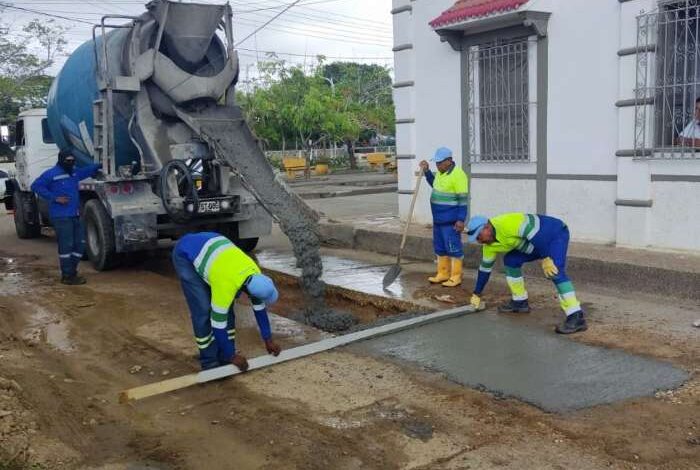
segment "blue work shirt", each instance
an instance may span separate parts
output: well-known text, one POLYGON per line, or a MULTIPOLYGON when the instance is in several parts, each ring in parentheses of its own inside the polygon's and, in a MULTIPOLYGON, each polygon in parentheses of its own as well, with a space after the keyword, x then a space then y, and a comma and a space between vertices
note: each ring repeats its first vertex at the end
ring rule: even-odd
POLYGON ((83 167, 75 168, 72 173, 67 173, 59 164, 43 172, 32 184, 31 189, 42 198, 49 201, 49 215, 51 219, 65 217, 74 217, 79 216, 80 205, 79 188, 79 181, 95 175, 102 165, 97 164, 91 164, 83 167), (68 204, 60 204, 55 200, 62 195, 69 198, 68 204))

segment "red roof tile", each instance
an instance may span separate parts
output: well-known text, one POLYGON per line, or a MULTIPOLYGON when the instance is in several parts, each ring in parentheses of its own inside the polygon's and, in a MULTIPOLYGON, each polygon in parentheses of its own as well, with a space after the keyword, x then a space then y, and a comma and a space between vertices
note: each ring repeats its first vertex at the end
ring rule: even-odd
POLYGON ((431 21, 430 25, 434 28, 466 20, 472 18, 515 9, 526 3, 529 0, 458 0, 452 7, 445 11, 438 17, 431 21))

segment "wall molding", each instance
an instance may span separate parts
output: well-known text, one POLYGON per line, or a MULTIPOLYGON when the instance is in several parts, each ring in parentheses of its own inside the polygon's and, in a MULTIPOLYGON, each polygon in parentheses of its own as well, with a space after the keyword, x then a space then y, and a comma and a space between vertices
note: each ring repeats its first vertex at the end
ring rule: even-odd
POLYGON ((639 53, 650 52, 656 52, 656 44, 650 44, 642 46, 636 47, 631 47, 625 48, 618 50, 617 54, 621 57, 626 56, 635 55, 639 53))
POLYGON ((618 100, 614 105, 619 108, 626 107, 632 107, 638 105, 653 105, 655 98, 653 97, 646 97, 648 98, 638 99, 637 98, 618 100))
MULTIPOLYGON (((545 177, 546 181, 554 181, 558 180, 573 181, 595 181, 616 182, 618 178, 617 175, 575 174, 546 174, 545 177)), ((538 175, 534 173, 530 174, 526 173, 475 173, 470 176, 475 179, 489 179, 524 180, 537 180, 538 175)))
POLYGON ((412 12, 412 5, 405 5, 397 7, 391 10, 391 14, 394 15, 399 14, 405 12, 412 12))
POLYGON ((616 151, 615 156, 618 157, 648 157, 653 155, 653 149, 642 149, 638 150, 632 149, 621 149, 616 151))
POLYGON ((616 206, 626 207, 649 208, 653 205, 653 200, 647 200, 625 199, 618 199, 614 202, 616 206))
POLYGON ((398 52, 406 50, 412 50, 413 48, 413 44, 409 43, 404 43, 406 44, 402 44, 394 46, 392 49, 393 52, 398 52))
POLYGON ((651 174, 651 182, 700 182, 700 175, 675 175, 655 174, 651 174))
POLYGON ((472 173, 471 176, 474 179, 499 179, 522 180, 533 180, 533 181, 537 179, 537 174, 533 173, 532 174, 520 173, 472 173))
POLYGON ((579 181, 600 181, 615 182, 619 179, 617 175, 606 175, 584 174, 548 174, 547 177, 548 180, 556 180, 579 181))

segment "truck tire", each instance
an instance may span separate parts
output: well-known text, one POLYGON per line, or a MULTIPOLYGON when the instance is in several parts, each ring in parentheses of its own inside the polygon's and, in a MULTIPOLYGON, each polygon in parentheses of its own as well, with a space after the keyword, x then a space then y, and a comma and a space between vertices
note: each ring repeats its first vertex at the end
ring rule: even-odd
POLYGON ((114 267, 118 264, 119 258, 115 250, 114 228, 112 220, 99 199, 92 199, 86 202, 84 215, 86 235, 86 253, 94 268, 98 271, 103 271, 108 270, 114 267))
POLYGON ((26 194, 16 189, 13 193, 14 219, 17 237, 21 239, 27 239, 36 238, 41 235, 41 227, 38 216, 38 212, 34 198, 32 194, 26 194), (32 205, 35 210, 27 212, 27 205, 32 205))

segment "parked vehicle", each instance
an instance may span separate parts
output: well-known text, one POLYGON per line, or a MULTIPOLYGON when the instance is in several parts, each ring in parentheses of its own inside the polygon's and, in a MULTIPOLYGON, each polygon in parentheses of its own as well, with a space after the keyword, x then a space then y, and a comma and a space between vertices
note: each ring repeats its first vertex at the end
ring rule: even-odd
POLYGON ((228 236, 244 249, 252 251, 260 237, 271 232, 272 219, 246 187, 233 166, 218 154, 207 139, 183 119, 185 113, 215 105, 227 109, 234 106, 235 85, 238 77, 238 57, 233 48, 232 11, 229 5, 196 4, 155 0, 146 4, 147 11, 139 17, 105 16, 94 30, 102 33, 73 52, 51 86, 47 109, 32 109, 21 113, 16 124, 16 176, 9 180, 6 207, 14 210, 16 233, 21 238, 37 237, 43 225, 50 225, 46 203, 31 193, 30 185, 42 172, 56 163, 59 149, 73 153, 79 166, 98 161, 102 166, 102 176, 81 183, 80 194, 87 235, 87 255, 97 270, 105 270, 117 264, 121 254, 155 248, 159 239, 174 238, 192 230, 216 230, 228 236), (112 24, 125 19, 130 20, 127 24, 112 24), (219 37, 216 29, 221 25, 223 32, 219 37))

